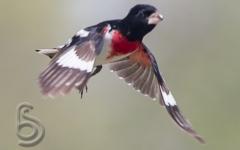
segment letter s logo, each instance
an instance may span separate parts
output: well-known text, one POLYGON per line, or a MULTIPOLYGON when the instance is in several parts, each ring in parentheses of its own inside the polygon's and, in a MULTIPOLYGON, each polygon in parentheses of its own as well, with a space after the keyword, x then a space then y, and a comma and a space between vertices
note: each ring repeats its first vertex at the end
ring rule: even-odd
POLYGON ((29 109, 33 109, 33 107, 31 104, 24 102, 20 104, 19 104, 16 109, 16 125, 17 135, 21 140, 20 139, 18 143, 20 146, 29 147, 33 146, 35 145, 42 141, 43 138, 45 134, 45 129, 43 125, 40 120, 32 116, 25 114, 31 110, 29 109), (24 127, 28 127, 27 126, 32 128, 33 130, 33 132, 29 135, 25 135, 21 134, 20 130, 24 127), (21 117, 27 120, 25 121, 20 122, 20 116, 23 116, 21 117), (36 124, 39 126, 40 132, 38 133, 38 128, 36 125, 36 124), (38 138, 37 136, 38 135, 38 138))

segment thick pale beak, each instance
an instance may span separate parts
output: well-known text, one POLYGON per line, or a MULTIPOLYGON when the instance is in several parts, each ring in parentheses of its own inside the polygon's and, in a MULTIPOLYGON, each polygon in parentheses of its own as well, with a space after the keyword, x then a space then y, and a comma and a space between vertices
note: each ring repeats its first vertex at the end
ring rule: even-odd
POLYGON ((149 16, 148 20, 148 24, 155 24, 155 25, 159 23, 159 22, 163 20, 163 15, 162 15, 158 12, 157 11, 153 13, 149 16))

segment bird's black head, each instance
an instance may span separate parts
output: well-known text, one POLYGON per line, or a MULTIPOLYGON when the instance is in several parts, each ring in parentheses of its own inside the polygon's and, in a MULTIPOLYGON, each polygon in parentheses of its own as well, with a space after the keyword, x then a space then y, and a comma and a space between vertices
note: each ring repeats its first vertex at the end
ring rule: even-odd
POLYGON ((129 39, 130 40, 142 40, 142 38, 154 28, 159 22, 163 20, 163 17, 157 10, 154 6, 142 4, 138 4, 140 5, 137 5, 132 8, 131 9, 126 17, 120 21, 120 23, 122 27, 122 31, 129 39))

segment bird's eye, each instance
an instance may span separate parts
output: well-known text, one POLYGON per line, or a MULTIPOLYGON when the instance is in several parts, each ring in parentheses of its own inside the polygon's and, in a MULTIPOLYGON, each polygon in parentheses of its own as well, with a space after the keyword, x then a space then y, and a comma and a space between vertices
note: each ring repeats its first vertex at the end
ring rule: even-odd
POLYGON ((139 14, 139 16, 144 18, 145 17, 147 16, 145 15, 144 11, 140 11, 139 14))

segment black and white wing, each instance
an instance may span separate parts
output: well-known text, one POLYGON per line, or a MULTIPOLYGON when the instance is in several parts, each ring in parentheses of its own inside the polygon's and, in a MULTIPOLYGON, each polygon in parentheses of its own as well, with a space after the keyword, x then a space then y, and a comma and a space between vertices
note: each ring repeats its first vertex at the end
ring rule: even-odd
MULTIPOLYGON (((59 93, 65 95, 74 87, 81 90, 85 87, 87 82, 90 77, 94 64, 96 56, 101 52, 103 47, 104 41, 104 27, 93 27, 89 29, 83 29, 81 30, 67 42, 64 46, 57 49, 49 52, 55 53, 51 56, 54 56, 47 68, 40 74, 39 79, 39 83, 41 90, 42 95, 45 97, 55 97, 59 93)), ((43 52, 47 53, 47 50, 43 52)))
POLYGON ((187 119, 183 116, 178 107, 175 100, 167 86, 165 81, 159 69, 156 61, 153 55, 147 47, 143 43, 142 47, 128 57, 116 62, 111 63, 110 62, 108 66, 110 70, 115 71, 117 75, 130 85, 132 85, 134 89, 142 93, 143 95, 148 96, 153 99, 159 99, 161 105, 165 106, 167 110, 171 117, 178 126, 185 131, 195 138, 201 143, 204 143, 204 141, 201 136, 200 136, 195 132, 187 119))

